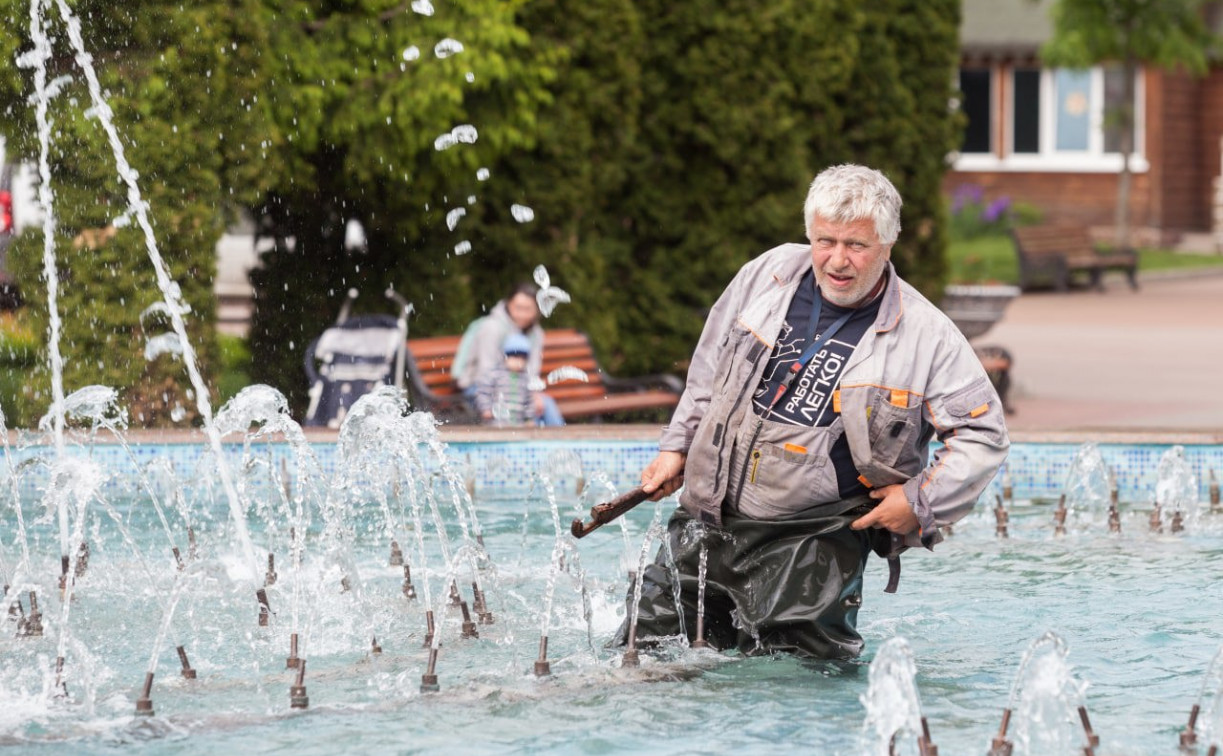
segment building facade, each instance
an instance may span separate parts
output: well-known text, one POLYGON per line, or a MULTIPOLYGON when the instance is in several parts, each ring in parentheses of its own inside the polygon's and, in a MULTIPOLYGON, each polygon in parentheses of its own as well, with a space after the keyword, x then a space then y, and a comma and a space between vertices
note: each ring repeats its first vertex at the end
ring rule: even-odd
MULTIPOLYGON (((1127 99, 1121 66, 1098 66, 1085 71, 1044 67, 1037 56, 1041 45, 1051 35, 1050 3, 1027 0, 964 0, 961 30, 960 107, 967 120, 964 141, 943 184, 950 195, 966 185, 980 187, 987 201, 1003 197, 1037 207, 1046 222, 1086 225, 1104 239, 1113 227, 1122 165, 1121 136, 1110 113, 1127 99)), ((1139 244, 1176 244, 1185 236, 1211 233, 1216 203, 1215 179, 1221 172, 1220 141, 1223 137, 1223 69, 1216 63, 1205 77, 1154 69, 1140 69, 1132 86, 1135 126, 1131 167, 1130 223, 1139 244)), ((1207 9, 1208 21, 1218 28, 1220 2, 1207 9)))

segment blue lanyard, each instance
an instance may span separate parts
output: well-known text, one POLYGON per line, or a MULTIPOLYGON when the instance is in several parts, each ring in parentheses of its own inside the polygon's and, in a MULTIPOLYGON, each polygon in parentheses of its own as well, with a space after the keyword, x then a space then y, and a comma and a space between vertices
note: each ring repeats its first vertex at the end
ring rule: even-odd
POLYGON ((851 309, 831 324, 828 330, 816 337, 823 301, 817 285, 813 276, 812 285, 814 292, 814 300, 809 320, 808 329, 810 343, 799 357, 783 375, 777 390, 764 415, 765 417, 770 413, 790 387, 798 374, 802 372, 811 359, 849 320, 856 311, 851 309))

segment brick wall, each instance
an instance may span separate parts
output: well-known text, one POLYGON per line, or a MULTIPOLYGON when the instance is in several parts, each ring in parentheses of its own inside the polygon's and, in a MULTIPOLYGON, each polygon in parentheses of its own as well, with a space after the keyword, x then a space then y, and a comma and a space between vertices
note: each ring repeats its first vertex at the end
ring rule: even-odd
POLYGON ((1200 112, 1203 86, 1202 80, 1180 73, 1149 74, 1148 82, 1157 77, 1161 80, 1160 112, 1148 112, 1148 118, 1157 118, 1162 127, 1158 142, 1149 146, 1160 154, 1158 161, 1152 160, 1153 167, 1157 164, 1154 224, 1165 228, 1186 229, 1205 229, 1209 227, 1209 199, 1207 169, 1204 159, 1200 112))
POLYGON ((1212 181, 1223 169, 1221 165, 1220 139, 1223 135, 1223 70, 1215 69, 1202 81, 1199 113, 1201 156, 1201 183, 1199 190, 1208 213, 1205 228, 1210 228, 1210 217, 1209 212, 1212 203, 1213 187, 1212 181))
MULTIPOLYGON (((1132 175, 1129 221, 1136 232, 1148 237, 1158 228, 1161 242, 1174 241, 1181 231, 1205 231, 1211 228, 1212 179, 1222 172, 1220 140, 1223 135, 1223 68, 1216 68, 1207 76, 1198 80, 1185 74, 1148 71, 1145 76, 1145 141, 1142 146, 1149 165, 1148 172, 1132 175)), ((1046 222, 1083 224, 1100 229, 1113 225, 1119 178, 1116 174, 1049 172, 948 172, 942 185, 948 196, 959 184, 970 183, 984 187, 987 202, 1001 196, 1035 205, 1043 211, 1046 222)))
MULTIPOLYGON (((1036 206, 1043 211, 1045 223, 1067 223, 1092 226, 1110 226, 1114 221, 1118 184, 1118 175, 1105 173, 981 172, 951 172, 944 177, 943 190, 948 196, 961 184, 975 184, 984 188, 987 202, 1002 196, 1036 206)), ((1133 174, 1131 188, 1131 224, 1135 226, 1153 225, 1150 203, 1150 182, 1147 174, 1133 174)))

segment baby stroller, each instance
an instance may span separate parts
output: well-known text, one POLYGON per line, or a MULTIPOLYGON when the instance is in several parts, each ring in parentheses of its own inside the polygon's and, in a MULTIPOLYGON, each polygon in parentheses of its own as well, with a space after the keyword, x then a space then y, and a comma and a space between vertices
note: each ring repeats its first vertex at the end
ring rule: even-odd
POLYGON ((352 405, 362 396, 383 383, 403 388, 406 365, 407 320, 414 307, 390 288, 384 294, 400 306, 400 316, 368 315, 348 316, 358 291, 350 289, 334 326, 327 329, 307 347, 304 366, 309 385, 310 402, 303 425, 338 428, 352 405))

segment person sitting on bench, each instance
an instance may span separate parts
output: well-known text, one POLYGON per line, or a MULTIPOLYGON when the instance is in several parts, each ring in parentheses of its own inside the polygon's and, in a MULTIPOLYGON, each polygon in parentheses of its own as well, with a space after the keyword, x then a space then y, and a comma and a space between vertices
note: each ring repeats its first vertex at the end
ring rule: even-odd
MULTIPOLYGON (((530 282, 520 282, 513 287, 506 298, 498 302, 487 315, 472 322, 465 331, 452 366, 452 377, 469 401, 474 404, 478 385, 505 362, 503 346, 507 337, 512 333, 520 334, 528 340, 530 348, 527 358, 525 375, 534 380, 541 374, 543 347, 543 331, 539 323, 541 313, 536 298, 537 288, 530 282)), ((543 426, 563 426, 565 421, 555 401, 542 391, 535 391, 535 415, 543 426)))

